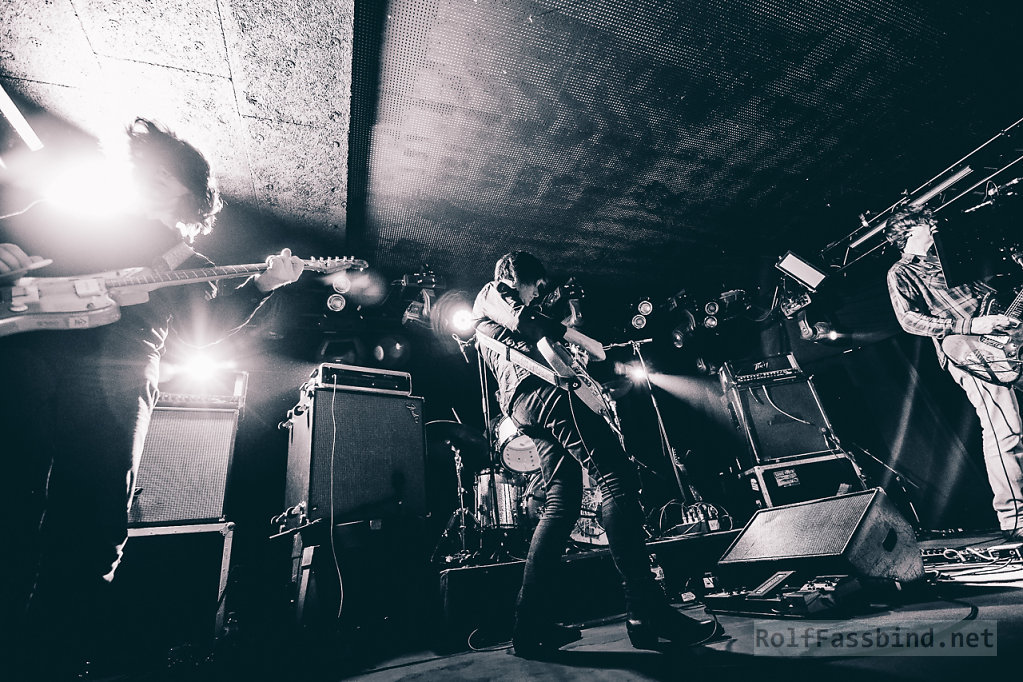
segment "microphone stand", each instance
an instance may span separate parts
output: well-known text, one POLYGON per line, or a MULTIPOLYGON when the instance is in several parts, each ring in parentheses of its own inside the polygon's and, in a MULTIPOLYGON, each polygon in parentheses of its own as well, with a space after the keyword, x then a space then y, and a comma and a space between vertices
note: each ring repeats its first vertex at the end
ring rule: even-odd
POLYGON ((652 342, 650 338, 645 340, 629 342, 642 367, 644 380, 653 406, 658 426, 663 453, 671 465, 681 497, 682 502, 686 505, 702 501, 702 497, 690 483, 683 481, 682 474, 687 474, 684 465, 680 460, 670 443, 660 408, 653 390, 653 386, 650 381, 648 367, 641 351, 641 344, 652 342))

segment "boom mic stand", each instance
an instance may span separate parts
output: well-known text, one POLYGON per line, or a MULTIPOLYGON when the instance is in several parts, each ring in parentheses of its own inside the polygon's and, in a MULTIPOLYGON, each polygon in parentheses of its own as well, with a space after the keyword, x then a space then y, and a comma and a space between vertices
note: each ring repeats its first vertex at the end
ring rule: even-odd
POLYGON ((653 390, 653 386, 649 378, 649 371, 641 350, 641 345, 651 342, 652 338, 643 340, 629 342, 643 369, 643 378, 647 388, 655 414, 663 453, 671 465, 683 504, 687 505, 702 502, 702 497, 688 480, 683 481, 683 474, 687 475, 684 463, 679 459, 675 450, 670 443, 660 408, 653 390))

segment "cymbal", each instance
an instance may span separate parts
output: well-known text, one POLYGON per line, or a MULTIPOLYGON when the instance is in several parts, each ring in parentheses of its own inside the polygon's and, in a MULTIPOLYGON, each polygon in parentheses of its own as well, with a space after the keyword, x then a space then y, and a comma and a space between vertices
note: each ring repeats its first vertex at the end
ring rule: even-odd
POLYGON ((456 447, 462 459, 464 466, 471 470, 478 470, 484 468, 490 464, 489 445, 485 436, 481 433, 459 422, 448 420, 434 420, 426 424, 426 436, 428 448, 428 453, 439 455, 443 453, 453 455, 456 447))

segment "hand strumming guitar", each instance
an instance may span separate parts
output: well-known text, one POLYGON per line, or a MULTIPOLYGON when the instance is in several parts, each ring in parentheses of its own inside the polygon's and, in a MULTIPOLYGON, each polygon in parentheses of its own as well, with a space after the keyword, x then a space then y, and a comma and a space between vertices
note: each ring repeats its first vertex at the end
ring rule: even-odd
POLYGON ((0 243, 0 282, 5 282, 16 279, 31 270, 50 263, 50 261, 38 256, 28 256, 18 245, 7 243, 0 243))
POLYGON ((983 335, 1001 331, 1010 331, 1019 327, 1021 323, 1021 320, 1002 314, 989 315, 973 318, 970 325, 970 333, 976 335, 983 335))

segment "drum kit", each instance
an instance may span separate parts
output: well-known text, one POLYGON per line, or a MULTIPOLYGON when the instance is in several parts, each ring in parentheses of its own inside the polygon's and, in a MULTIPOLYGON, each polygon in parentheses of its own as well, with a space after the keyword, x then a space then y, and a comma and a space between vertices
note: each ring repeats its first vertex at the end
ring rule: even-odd
MULTIPOLYGON (((474 559, 486 561, 525 557, 531 536, 543 513, 545 493, 539 455, 535 443, 510 418, 502 417, 493 424, 493 446, 485 438, 459 422, 443 420, 429 422, 426 427, 429 458, 445 463, 453 459, 458 502, 434 552, 434 560, 443 563, 466 563, 474 559)), ((583 471, 584 492, 580 516, 571 535, 573 542, 585 546, 607 546, 606 534, 601 524, 601 492, 583 471)))

